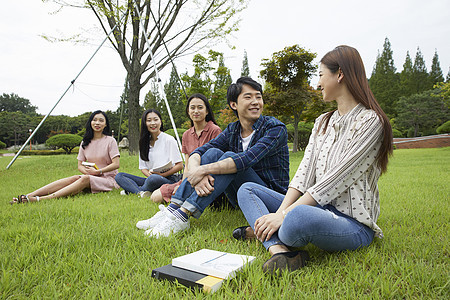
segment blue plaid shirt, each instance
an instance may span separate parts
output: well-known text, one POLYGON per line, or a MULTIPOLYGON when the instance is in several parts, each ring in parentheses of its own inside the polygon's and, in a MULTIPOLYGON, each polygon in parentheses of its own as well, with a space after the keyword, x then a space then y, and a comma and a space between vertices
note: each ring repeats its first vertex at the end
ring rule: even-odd
POLYGON ((255 171, 266 184, 270 188, 278 192, 286 194, 289 182, 289 151, 287 143, 287 130, 285 125, 280 121, 273 117, 267 116, 261 116, 252 126, 254 132, 247 150, 243 151, 242 141, 240 135, 241 129, 241 125, 239 121, 234 122, 229 124, 225 130, 214 139, 193 151, 191 155, 197 152, 201 157, 209 148, 217 148, 225 152, 230 151, 236 153, 230 157, 234 160, 238 172, 251 168, 255 171))

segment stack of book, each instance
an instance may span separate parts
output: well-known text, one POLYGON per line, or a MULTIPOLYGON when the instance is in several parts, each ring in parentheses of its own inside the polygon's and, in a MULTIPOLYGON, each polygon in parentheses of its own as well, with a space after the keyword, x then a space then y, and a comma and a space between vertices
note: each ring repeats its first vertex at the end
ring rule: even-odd
POLYGON ((200 288, 208 292, 214 292, 222 285, 223 281, 234 277, 237 271, 241 269, 247 264, 251 263, 256 258, 253 256, 241 255, 207 249, 203 249, 196 252, 172 259, 172 264, 168 265, 152 270, 152 277, 159 279, 166 279, 172 281, 176 281, 186 286, 196 288, 200 288))

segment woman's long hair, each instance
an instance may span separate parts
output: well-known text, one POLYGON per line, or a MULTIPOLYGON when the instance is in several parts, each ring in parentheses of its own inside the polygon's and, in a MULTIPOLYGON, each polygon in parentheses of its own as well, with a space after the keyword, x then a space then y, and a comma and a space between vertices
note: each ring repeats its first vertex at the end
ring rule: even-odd
POLYGON ((207 111, 207 114, 205 120, 206 122, 211 121, 215 124, 217 125, 214 116, 211 106, 207 98, 203 94, 199 93, 195 93, 188 98, 186 106, 186 114, 190 120, 191 126, 192 128, 194 125, 194 123, 192 119, 190 118, 189 113, 189 106, 192 99, 197 98, 201 99, 203 101, 207 111))
POLYGON ((105 112, 101 111, 102 110, 97 110, 92 113, 86 123, 86 131, 83 138, 82 143, 82 148, 85 149, 89 144, 94 136, 94 134, 91 123, 95 115, 100 114, 101 114, 105 117, 106 125, 102 132, 104 135, 111 136, 111 132, 110 127, 109 120, 105 112))
MULTIPOLYGON (((329 52, 319 61, 324 65, 334 74, 341 70, 344 75, 342 82, 346 84, 347 88, 358 103, 362 103, 366 108, 374 110, 383 124, 383 138, 382 145, 377 156, 377 163, 383 174, 387 169, 388 159, 393 151, 393 140, 392 129, 389 120, 375 98, 369 86, 364 67, 363 62, 358 51, 354 47, 345 46, 339 46, 329 52)), ((324 122, 324 131, 326 130, 329 121, 334 110, 326 114, 318 130, 324 122)))
POLYGON ((152 138, 152 137, 147 127, 146 122, 147 115, 150 113, 154 113, 158 116, 161 121, 160 131, 164 131, 163 123, 161 115, 159 111, 155 109, 147 109, 143 114, 141 120, 141 126, 139 144, 140 158, 145 161, 149 161, 148 154, 149 154, 150 142, 152 138))

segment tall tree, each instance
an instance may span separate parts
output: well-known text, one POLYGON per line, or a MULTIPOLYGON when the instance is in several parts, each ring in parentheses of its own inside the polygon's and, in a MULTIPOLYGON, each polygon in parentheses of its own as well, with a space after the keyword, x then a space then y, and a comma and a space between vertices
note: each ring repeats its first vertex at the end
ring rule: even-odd
POLYGON ((242 66, 241 71, 241 77, 248 77, 250 75, 250 71, 248 63, 248 60, 247 53, 244 49, 244 54, 242 66))
POLYGON ((405 61, 403 65, 403 69, 401 73, 400 74, 400 87, 401 95, 404 96, 408 96, 414 93, 413 82, 413 63, 408 50, 407 52, 405 60, 405 61))
POLYGON ((417 49, 416 55, 413 66, 412 78, 413 86, 412 84, 413 89, 413 93, 420 93, 424 91, 432 89, 432 85, 430 84, 429 77, 426 67, 425 61, 419 47, 417 49))
POLYGON ((159 70, 165 67, 170 61, 188 52, 193 51, 207 45, 211 41, 217 41, 225 38, 231 32, 237 30, 238 13, 246 8, 247 0, 176 0, 172 1, 126 0, 81 0, 69 2, 65 0, 51 0, 64 6, 87 8, 94 13, 104 31, 108 32, 114 28, 114 33, 110 41, 112 45, 119 55, 123 65, 127 72, 129 85, 128 110, 130 153, 137 153, 138 149, 139 127, 139 95, 141 90, 156 73, 152 68, 152 59, 146 43, 147 38, 159 70), (144 29, 140 25, 139 14, 142 18, 144 29))
POLYGON ((278 116, 281 115, 290 116, 294 129, 293 151, 297 151, 298 147, 298 124, 302 117, 302 113, 306 110, 308 103, 312 101, 311 89, 309 87, 309 78, 318 67, 312 62, 317 55, 308 51, 298 45, 286 47, 281 51, 273 53, 271 59, 264 59, 261 65, 265 68, 259 73, 266 81, 267 85, 264 97, 267 109, 272 113, 278 116))
POLYGON ((393 58, 393 53, 389 39, 386 36, 381 55, 378 54, 369 83, 375 97, 387 115, 393 118, 396 114, 396 106, 395 104, 400 95, 399 87, 400 85, 400 78, 396 71, 393 58))
MULTIPOLYGON (((142 111, 148 109, 156 109, 161 112, 162 105, 162 99, 160 95, 158 84, 157 82, 151 81, 150 84, 150 89, 145 96, 143 107, 142 111)), ((164 118, 162 115, 163 119, 163 123, 164 122, 164 118)))
POLYGON ((36 112, 37 107, 32 105, 29 100, 18 96, 18 95, 13 93, 9 94, 3 93, 0 97, 0 112, 6 111, 10 112, 14 112, 18 111, 22 112, 26 114, 35 114, 36 112))
POLYGON ((438 54, 436 49, 433 58, 431 68, 429 76, 430 82, 433 87, 436 83, 444 82, 444 78, 440 64, 438 54))
POLYGON ((210 60, 215 61, 218 63, 217 69, 213 72, 214 77, 213 88, 211 99, 211 106, 213 111, 217 112, 227 107, 226 95, 228 87, 231 85, 232 81, 229 68, 225 66, 223 53, 215 52, 211 51, 212 55, 210 60))

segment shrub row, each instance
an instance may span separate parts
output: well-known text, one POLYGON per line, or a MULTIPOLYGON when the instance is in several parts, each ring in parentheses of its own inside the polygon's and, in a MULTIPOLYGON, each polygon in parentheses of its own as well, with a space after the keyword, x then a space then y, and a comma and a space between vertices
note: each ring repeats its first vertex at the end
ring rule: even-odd
MULTIPOLYGON (((63 149, 60 149, 56 150, 24 150, 20 153, 23 155, 57 155, 66 154, 66 153, 63 149)), ((73 149, 72 153, 78 153, 79 147, 77 147, 73 149)))

